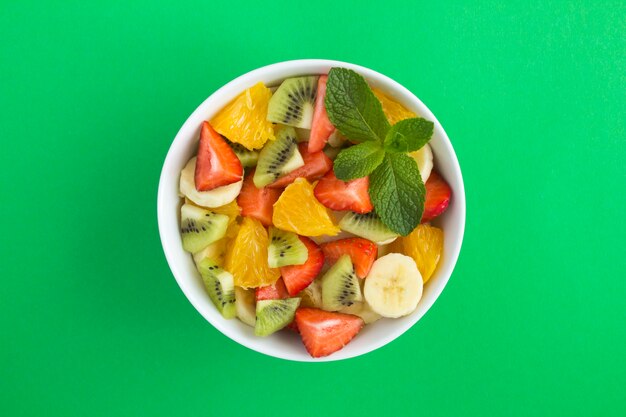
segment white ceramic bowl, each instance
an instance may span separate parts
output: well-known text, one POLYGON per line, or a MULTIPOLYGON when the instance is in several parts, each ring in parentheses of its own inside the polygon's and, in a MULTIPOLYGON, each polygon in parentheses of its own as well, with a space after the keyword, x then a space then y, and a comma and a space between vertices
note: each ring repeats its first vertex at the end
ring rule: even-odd
POLYGON ((329 361, 345 359, 365 354, 387 344, 401 335, 417 322, 429 309, 441 293, 449 279, 458 258, 464 233, 466 205, 463 180, 458 161, 452 146, 444 130, 430 110, 406 88, 388 77, 365 67, 338 61, 312 59, 281 62, 253 70, 233 80, 208 97, 189 117, 178 132, 168 152, 162 170, 158 192, 158 223, 163 249, 172 272, 184 294, 203 317, 222 333, 238 343, 256 351, 279 358, 298 361, 329 361), (343 349, 325 358, 315 359, 309 356, 296 333, 280 332, 265 338, 255 336, 252 328, 235 319, 225 320, 215 308, 209 298, 190 254, 183 250, 179 227, 179 212, 181 201, 178 195, 179 173, 195 152, 201 124, 204 120, 209 120, 238 94, 260 81, 269 86, 277 85, 285 78, 302 75, 327 73, 331 67, 341 67, 353 69, 366 78, 371 85, 379 88, 416 113, 435 123, 434 134, 430 143, 435 157, 435 167, 449 183, 453 191, 451 202, 447 210, 436 222, 445 231, 443 256, 434 275, 425 286, 423 296, 416 310, 408 316, 398 319, 383 319, 367 326, 343 349))

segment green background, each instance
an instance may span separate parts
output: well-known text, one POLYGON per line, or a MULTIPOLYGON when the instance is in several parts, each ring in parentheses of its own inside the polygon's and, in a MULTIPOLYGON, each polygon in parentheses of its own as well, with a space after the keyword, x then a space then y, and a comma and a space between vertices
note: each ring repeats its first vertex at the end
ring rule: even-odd
POLYGON ((159 1, 41 2, 3 0, 0 4, 0 176, 1 192, 0 415, 13 416, 367 415, 482 416, 618 416, 626 411, 625 221, 626 9, 624 2, 483 2, 479 5, 445 2, 384 1, 375 6, 356 1, 276 2, 163 2, 159 1), (156 221, 156 190, 161 166, 173 136, 195 107, 221 85, 250 70, 271 63, 296 58, 332 58, 357 63, 383 72, 408 87, 430 107, 449 134, 461 163, 467 194, 467 227, 462 252, 450 283, 433 308, 416 326, 393 343, 363 357, 335 363, 307 364, 277 360, 244 348, 219 333, 194 310, 174 281, 161 250, 156 221))

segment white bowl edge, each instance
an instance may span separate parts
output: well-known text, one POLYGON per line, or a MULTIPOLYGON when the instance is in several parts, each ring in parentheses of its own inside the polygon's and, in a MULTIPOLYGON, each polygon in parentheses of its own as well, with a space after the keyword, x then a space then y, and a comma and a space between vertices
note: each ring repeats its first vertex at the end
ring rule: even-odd
POLYGON ((357 65, 339 61, 318 59, 307 59, 281 62, 256 69, 241 76, 228 83, 209 96, 187 119, 177 134, 168 151, 160 176, 157 200, 157 214, 160 237, 166 258, 172 272, 182 291, 199 313, 218 330, 239 344, 266 355, 289 360, 312 362, 341 360, 359 356, 380 348, 400 336, 415 324, 430 308, 442 292, 452 273, 459 255, 464 233, 466 212, 464 184, 458 160, 449 139, 441 125, 429 109, 410 91, 392 79, 373 70, 357 65), (252 328, 235 319, 226 320, 219 314, 210 301, 190 255, 183 251, 178 225, 180 201, 178 197, 179 172, 193 153, 193 145, 197 140, 201 122, 209 119, 225 105, 242 91, 260 81, 270 85, 290 76, 325 73, 332 67, 350 68, 364 76, 373 86, 378 87, 416 113, 435 123, 435 130, 431 144, 435 158, 435 167, 449 183, 453 191, 451 202, 447 211, 437 222, 444 230, 444 252, 437 270, 425 287, 423 296, 415 312, 408 316, 396 320, 384 319, 366 326, 354 340, 341 350, 325 358, 313 358, 308 355, 297 335, 282 331, 265 339, 254 336, 252 328))

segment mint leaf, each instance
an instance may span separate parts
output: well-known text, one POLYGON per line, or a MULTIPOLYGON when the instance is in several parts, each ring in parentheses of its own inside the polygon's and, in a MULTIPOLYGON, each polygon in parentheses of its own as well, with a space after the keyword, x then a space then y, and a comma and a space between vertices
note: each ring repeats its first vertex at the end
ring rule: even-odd
POLYGON ((380 165, 386 155, 379 142, 368 141, 348 148, 341 151, 336 158, 334 162, 334 173, 338 179, 345 181, 363 177, 369 175, 374 169, 380 165))
POLYGON ((408 140, 405 134, 397 130, 394 130, 392 126, 392 128, 387 134, 384 141, 384 147, 386 151, 391 152, 408 152, 408 140))
POLYGON ((381 219, 391 230, 404 236, 408 235, 420 222, 424 208, 425 196, 425 189, 416 162, 410 157, 403 153, 386 153, 383 161, 370 175, 369 180, 370 184, 369 191, 370 197, 377 213, 381 219))
POLYGON ((383 112, 381 104, 371 90, 365 79, 354 71, 343 68, 332 68, 329 73, 327 82, 325 104, 328 116, 333 125, 343 134, 354 142, 377 141, 382 143, 390 127, 389 123, 383 112))
POLYGON ((384 144, 385 150, 392 152, 410 152, 418 150, 428 142, 432 136, 434 127, 434 123, 422 118, 411 118, 397 122, 387 133, 385 137, 384 144))

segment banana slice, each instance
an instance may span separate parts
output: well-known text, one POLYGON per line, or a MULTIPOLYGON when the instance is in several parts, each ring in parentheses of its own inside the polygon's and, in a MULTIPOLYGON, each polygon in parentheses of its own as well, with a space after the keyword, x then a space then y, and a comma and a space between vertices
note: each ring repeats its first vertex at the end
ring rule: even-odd
POLYGON ((243 178, 241 181, 214 189, 209 191, 197 191, 195 185, 195 175, 196 157, 192 157, 181 172, 180 177, 180 192, 186 197, 198 205, 209 208, 222 206, 231 202, 237 197, 241 189, 243 182, 243 178))
POLYGON ((253 327, 255 326, 256 318, 256 312, 255 297, 254 290, 248 290, 235 286, 235 303, 237 316, 243 323, 253 327))
POLYGON ((382 318, 382 316, 373 311, 370 307, 366 302, 356 302, 350 306, 338 311, 341 313, 349 314, 358 316, 363 320, 365 324, 369 324, 374 322, 382 318))
POLYGON ((416 162, 418 166, 422 180, 425 183, 430 175, 433 167, 433 155, 431 147, 427 144, 420 149, 409 154, 416 162))
POLYGON ((414 311, 422 295, 423 287, 422 278, 414 260, 407 256, 396 253, 390 253, 376 260, 365 280, 364 293, 365 299, 373 311, 384 317, 395 318, 407 315, 414 311))

